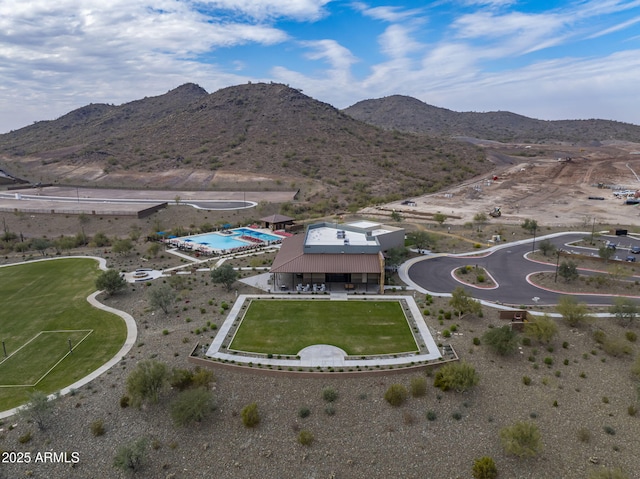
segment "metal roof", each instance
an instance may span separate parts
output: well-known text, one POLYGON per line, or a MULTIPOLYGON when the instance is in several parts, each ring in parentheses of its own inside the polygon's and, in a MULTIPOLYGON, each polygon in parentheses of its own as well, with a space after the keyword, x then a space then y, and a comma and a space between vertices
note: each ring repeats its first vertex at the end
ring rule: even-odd
POLYGON ((284 240, 271 268, 271 273, 366 273, 381 274, 381 261, 379 253, 375 254, 304 254, 303 250, 305 235, 299 234, 284 240))

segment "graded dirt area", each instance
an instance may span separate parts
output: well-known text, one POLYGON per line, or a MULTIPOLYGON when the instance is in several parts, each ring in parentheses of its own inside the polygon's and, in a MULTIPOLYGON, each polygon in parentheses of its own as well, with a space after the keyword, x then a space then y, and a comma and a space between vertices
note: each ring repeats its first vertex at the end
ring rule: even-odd
POLYGON ((411 199, 415 202, 415 206, 404 205, 399 201, 375 208, 365 209, 367 213, 387 213, 391 210, 399 211, 404 217, 431 215, 435 213, 447 215, 446 224, 462 224, 473 221, 476 213, 484 213, 489 219, 489 212, 500 206, 502 214, 500 221, 507 224, 518 224, 527 218, 534 219, 541 225, 552 227, 561 226, 582 226, 589 229, 595 224, 640 226, 640 212, 637 206, 625 205, 623 199, 614 198, 614 189, 635 190, 640 189, 640 181, 636 173, 640 172, 640 144, 618 143, 595 147, 581 147, 550 145, 505 145, 492 143, 487 146, 487 155, 494 165, 493 171, 475 179, 433 194, 411 199))

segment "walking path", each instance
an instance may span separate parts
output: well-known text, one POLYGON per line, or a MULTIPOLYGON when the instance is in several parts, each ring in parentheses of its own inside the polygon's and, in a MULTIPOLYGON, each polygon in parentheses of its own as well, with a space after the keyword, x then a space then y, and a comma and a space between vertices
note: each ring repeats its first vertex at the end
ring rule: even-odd
MULTIPOLYGON (((59 395, 65 395, 95 379, 120 362, 132 348, 136 341, 137 335, 137 326, 133 317, 127 313, 105 305, 97 301, 96 297, 103 291, 96 291, 89 296, 87 300, 91 305, 97 308, 120 316, 125 322, 127 329, 127 336, 125 342, 118 352, 107 362, 86 376, 56 393, 49 395, 49 399, 53 399, 59 395)), ((85 256, 68 256, 61 258, 48 258, 39 260, 29 261, 29 263, 36 261, 42 261, 73 258, 92 259, 98 261, 100 269, 107 270, 106 261, 104 258, 85 256)), ((0 419, 12 416, 18 412, 19 407, 9 410, 0 412, 0 419)))

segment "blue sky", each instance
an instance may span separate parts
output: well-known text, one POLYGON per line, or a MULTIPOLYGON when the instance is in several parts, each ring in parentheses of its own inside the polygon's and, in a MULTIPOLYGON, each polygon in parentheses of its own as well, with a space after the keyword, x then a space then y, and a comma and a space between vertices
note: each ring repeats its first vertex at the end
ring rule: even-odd
POLYGON ((509 111, 545 120, 601 118, 640 124, 640 0, 441 0, 435 1, 241 0, 0 0, 0 133, 19 128, 36 121, 55 119, 71 110, 90 103, 118 104, 148 96, 158 95, 187 82, 197 83, 208 91, 251 81, 277 81, 302 90, 308 95, 342 109, 361 100, 397 94, 412 96, 430 104, 458 111, 509 111))

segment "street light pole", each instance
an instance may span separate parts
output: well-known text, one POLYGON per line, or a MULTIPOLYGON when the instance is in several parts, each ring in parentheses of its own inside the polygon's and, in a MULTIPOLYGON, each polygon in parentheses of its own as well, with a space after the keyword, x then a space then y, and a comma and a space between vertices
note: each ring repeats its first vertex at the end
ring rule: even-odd
POLYGON ((532 250, 532 254, 535 250, 536 232, 537 228, 534 228, 533 231, 533 237, 532 250))
POLYGON ((557 282, 557 279, 559 267, 559 262, 560 256, 562 252, 562 248, 557 251, 557 261, 555 275, 554 282, 557 282))

